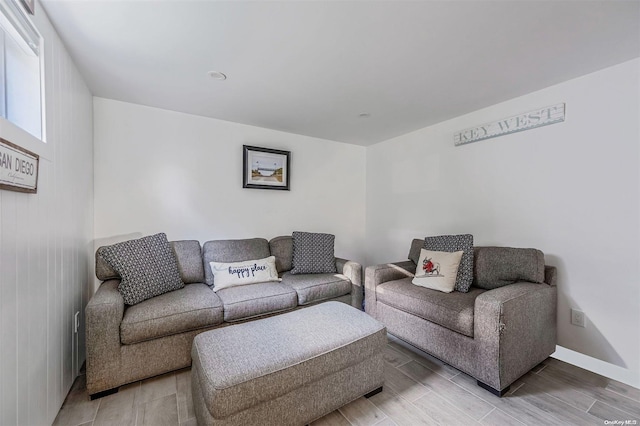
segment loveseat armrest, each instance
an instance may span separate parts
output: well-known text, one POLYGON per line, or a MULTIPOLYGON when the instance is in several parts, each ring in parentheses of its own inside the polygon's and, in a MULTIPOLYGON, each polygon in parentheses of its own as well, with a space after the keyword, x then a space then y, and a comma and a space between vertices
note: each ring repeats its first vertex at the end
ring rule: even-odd
POLYGON ((120 326, 124 313, 124 299, 117 289, 120 280, 109 280, 102 283, 89 302, 85 310, 86 342, 86 352, 87 390, 90 395, 107 390, 111 378, 119 374, 121 352, 120 351, 120 326))
POLYGON ((416 265, 411 261, 402 261, 398 262, 367 266, 365 270, 365 311, 376 319, 376 302, 377 298, 376 291, 377 286, 385 282, 392 281, 414 276, 416 265))
POLYGON ((502 390, 553 353, 556 346, 556 327, 557 289, 554 285, 524 282, 520 282, 484 292, 476 298, 474 312, 474 339, 479 339, 479 351, 477 359, 480 373, 478 379, 498 391, 502 390))
POLYGON ((356 308, 362 310, 363 294, 364 296, 362 277, 362 265, 354 261, 340 258, 336 258, 336 268, 338 273, 346 276, 352 282, 351 301, 351 305, 356 308))

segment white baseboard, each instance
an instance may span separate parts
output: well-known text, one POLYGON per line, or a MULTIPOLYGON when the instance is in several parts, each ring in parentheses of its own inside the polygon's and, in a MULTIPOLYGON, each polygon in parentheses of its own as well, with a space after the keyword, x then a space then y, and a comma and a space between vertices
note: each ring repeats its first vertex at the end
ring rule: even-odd
POLYGON ((626 384, 634 387, 640 389, 640 372, 635 372, 580 353, 560 346, 556 346, 556 351, 550 356, 552 357, 600 375, 626 384))

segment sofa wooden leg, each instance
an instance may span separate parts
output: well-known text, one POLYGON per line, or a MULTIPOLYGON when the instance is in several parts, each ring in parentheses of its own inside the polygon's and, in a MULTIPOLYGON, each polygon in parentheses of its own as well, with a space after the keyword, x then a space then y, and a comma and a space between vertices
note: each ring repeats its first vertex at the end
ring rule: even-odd
POLYGON ((497 390, 486 384, 477 380, 477 385, 486 390, 499 397, 501 397, 506 394, 509 391, 510 387, 509 385, 505 388, 501 390, 497 390))
POLYGON ((383 388, 382 386, 364 395, 365 398, 369 398, 381 392, 382 392, 383 388))
POLYGON ((109 395, 114 394, 118 392, 118 388, 113 388, 115 389, 111 389, 93 394, 90 395, 90 399, 93 400, 104 397, 109 395))

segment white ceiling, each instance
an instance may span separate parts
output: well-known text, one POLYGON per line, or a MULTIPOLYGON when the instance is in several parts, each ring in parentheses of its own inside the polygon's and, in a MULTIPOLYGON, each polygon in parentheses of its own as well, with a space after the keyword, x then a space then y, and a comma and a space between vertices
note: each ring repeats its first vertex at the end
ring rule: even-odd
POLYGON ((168 1, 42 0, 44 7, 95 96, 102 97, 360 145, 369 145, 640 56, 640 1, 634 1, 352 1, 253 1, 168 1), (218 70, 228 75, 227 81, 216 81, 207 76, 210 70, 218 70), (370 118, 358 118, 364 112, 371 114, 370 118))

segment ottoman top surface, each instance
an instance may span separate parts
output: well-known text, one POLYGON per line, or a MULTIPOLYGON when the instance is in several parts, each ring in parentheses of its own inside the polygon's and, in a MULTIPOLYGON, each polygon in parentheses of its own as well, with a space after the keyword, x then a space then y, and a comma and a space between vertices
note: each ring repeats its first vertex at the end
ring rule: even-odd
MULTIPOLYGON (((386 331, 384 325, 363 312, 343 303, 337 302, 326 302, 321 304, 272 317, 208 331, 197 335, 193 343, 192 357, 209 388, 221 390, 290 368, 310 360, 322 358, 326 354, 333 352, 331 366, 324 366, 325 370, 340 369, 357 363, 368 357, 386 343, 386 331), (378 334, 377 339, 366 339, 374 334, 378 334), (335 359, 342 351, 344 359, 335 359), (338 350, 352 345, 350 350, 338 350), (371 346, 371 350, 366 350, 365 346, 371 346), (357 350, 353 345, 357 341, 357 350)), ((312 374, 308 368, 305 374, 312 374)))

